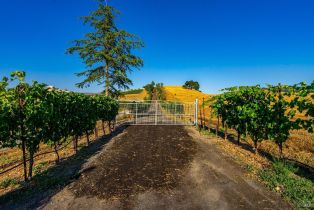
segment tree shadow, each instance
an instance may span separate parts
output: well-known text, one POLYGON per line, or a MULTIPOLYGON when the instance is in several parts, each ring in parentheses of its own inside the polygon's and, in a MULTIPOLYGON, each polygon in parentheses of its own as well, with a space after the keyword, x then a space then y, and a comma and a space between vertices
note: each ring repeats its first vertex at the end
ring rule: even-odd
MULTIPOLYGON (((58 164, 51 167, 45 171, 34 176, 32 181, 28 182, 23 182, 20 188, 7 193, 0 197, 0 209, 35 209, 39 207, 48 201, 51 197, 59 192, 67 185, 78 179, 81 173, 82 173, 81 169, 83 164, 87 162, 90 157, 95 155, 100 152, 109 141, 114 137, 118 135, 124 131, 129 125, 125 124, 122 124, 116 128, 115 131, 108 135, 106 135, 92 142, 89 147, 85 147, 81 149, 74 155, 68 158, 61 160, 58 164)), ((96 169, 92 167, 83 170, 91 170, 96 169)))

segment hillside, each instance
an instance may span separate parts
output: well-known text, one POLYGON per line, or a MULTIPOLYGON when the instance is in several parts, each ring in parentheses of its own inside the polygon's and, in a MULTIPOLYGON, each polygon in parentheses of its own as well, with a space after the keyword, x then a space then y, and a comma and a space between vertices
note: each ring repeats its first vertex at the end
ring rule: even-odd
POLYGON ((135 94, 127 94, 121 97, 120 96, 120 100, 129 101, 144 100, 144 99, 147 95, 147 93, 143 88, 143 91, 139 93, 135 94))
POLYGON ((195 90, 192 90, 186 89, 181 86, 165 86, 164 88, 166 96, 166 100, 173 101, 192 102, 199 98, 200 102, 203 100, 204 97, 205 101, 211 97, 213 95, 203 93, 195 90))
MULTIPOLYGON (((190 102, 194 102, 197 97, 200 101, 201 104, 204 97, 205 101, 211 97, 213 95, 203 93, 195 90, 192 90, 186 89, 180 86, 164 86, 165 96, 166 94, 166 100, 171 101, 190 102)), ((147 92, 144 89, 141 93, 135 94, 128 94, 121 97, 121 100, 143 100, 147 96, 147 92)))

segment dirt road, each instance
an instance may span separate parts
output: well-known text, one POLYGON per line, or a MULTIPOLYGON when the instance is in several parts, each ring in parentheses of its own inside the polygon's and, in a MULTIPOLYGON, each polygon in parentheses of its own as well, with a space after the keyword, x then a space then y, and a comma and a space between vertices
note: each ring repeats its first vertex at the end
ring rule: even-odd
POLYGON ((219 150, 207 139, 201 138, 193 129, 180 126, 129 126, 123 133, 116 137, 104 148, 102 152, 90 159, 84 166, 78 179, 48 200, 45 204, 39 208, 44 209, 175 209, 291 209, 290 205, 285 202, 277 195, 268 191, 259 184, 244 177, 244 172, 233 160, 219 150))

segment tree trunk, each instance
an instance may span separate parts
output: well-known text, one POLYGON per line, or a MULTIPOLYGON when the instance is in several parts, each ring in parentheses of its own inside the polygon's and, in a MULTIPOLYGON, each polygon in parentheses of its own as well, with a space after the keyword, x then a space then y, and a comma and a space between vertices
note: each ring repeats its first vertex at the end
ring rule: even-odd
POLYGON ((97 122, 94 130, 95 134, 95 138, 98 139, 98 135, 97 122))
MULTIPOLYGON (((18 101, 19 103, 19 117, 21 133, 22 150, 23 160, 23 164, 24 176, 24 180, 27 181, 28 179, 27 172, 27 168, 26 151, 26 146, 25 129, 24 124, 23 122, 25 117, 23 113, 24 107, 24 103, 25 103, 23 99, 21 98, 20 97, 18 101)), ((23 91, 23 89, 18 89, 19 93, 23 91)))
POLYGON ((225 129, 224 136, 225 140, 227 140, 228 134, 228 126, 226 122, 225 123, 224 127, 225 129))
POLYGON ((25 141, 23 138, 22 143, 22 151, 23 155, 22 153, 23 159, 23 163, 24 177, 24 181, 27 181, 28 180, 27 173, 27 165, 26 154, 26 150, 25 141))
POLYGON ((88 147, 90 144, 89 133, 86 131, 87 145, 88 147))
POLYGON ((73 149, 76 155, 77 151, 78 137, 79 136, 74 136, 73 139, 73 149))
POLYGON ((115 130, 116 120, 117 119, 113 120, 113 122, 111 132, 113 132, 115 130))
POLYGON ((238 132, 237 140, 237 144, 240 145, 241 135, 241 134, 242 133, 238 132))
POLYGON ((102 119, 102 123, 103 135, 107 134, 106 133, 105 130, 105 124, 103 120, 102 119))
POLYGON ((281 159, 285 158, 283 156, 283 147, 282 143, 279 143, 278 145, 279 151, 279 155, 280 159, 281 159))
POLYGON ((254 152, 256 155, 258 151, 257 150, 258 144, 257 140, 254 140, 253 138, 254 146, 254 152))
POLYGON ((203 118, 202 120, 203 115, 202 117, 202 112, 201 108, 199 108, 200 116, 200 128, 203 128, 203 118))
POLYGON ((33 173, 32 175, 33 170, 34 158, 34 153, 33 152, 29 152, 30 157, 29 158, 29 180, 32 180, 33 176, 32 178, 33 173))
POLYGON ((55 161, 57 165, 59 163, 60 159, 58 152, 57 145, 58 144, 54 143, 54 151, 56 155, 56 161, 55 161))
POLYGON ((109 133, 110 135, 111 133, 111 121, 108 121, 109 133))
POLYGON ((107 64, 105 67, 106 73, 105 71, 106 77, 106 89, 105 93, 108 98, 109 94, 109 68, 107 64))

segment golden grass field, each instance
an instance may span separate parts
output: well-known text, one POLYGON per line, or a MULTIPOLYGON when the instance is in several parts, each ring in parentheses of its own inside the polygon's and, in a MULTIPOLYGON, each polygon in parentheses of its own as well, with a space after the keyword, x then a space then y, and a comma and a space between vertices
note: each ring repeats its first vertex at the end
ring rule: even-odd
MULTIPOLYGON (((202 103, 203 97, 205 101, 211 98, 213 96, 212 95, 204 93, 194 90, 185 89, 181 86, 164 86, 164 89, 167 102, 168 101, 188 102, 193 102, 197 99, 199 99, 199 102, 202 103)), ((141 93, 137 94, 129 94, 122 97, 121 96, 121 100, 144 100, 147 95, 147 93, 144 89, 141 93)))

